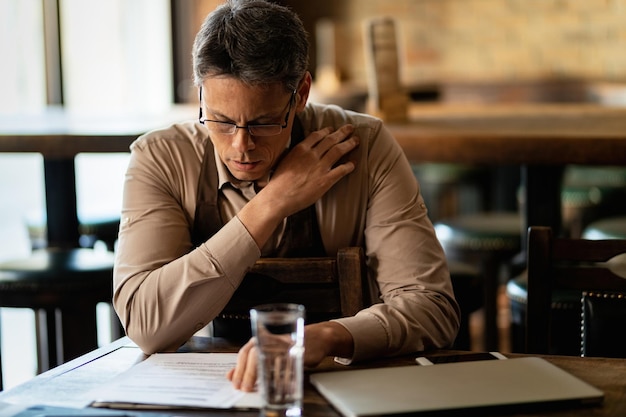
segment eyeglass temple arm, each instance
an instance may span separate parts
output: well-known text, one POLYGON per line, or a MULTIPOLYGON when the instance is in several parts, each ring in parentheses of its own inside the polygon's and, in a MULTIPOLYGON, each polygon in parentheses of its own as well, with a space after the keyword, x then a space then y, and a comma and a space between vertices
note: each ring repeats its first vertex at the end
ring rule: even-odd
POLYGON ((202 107, 202 84, 199 88, 199 114, 198 119, 199 121, 202 120, 202 114, 203 116, 202 107))

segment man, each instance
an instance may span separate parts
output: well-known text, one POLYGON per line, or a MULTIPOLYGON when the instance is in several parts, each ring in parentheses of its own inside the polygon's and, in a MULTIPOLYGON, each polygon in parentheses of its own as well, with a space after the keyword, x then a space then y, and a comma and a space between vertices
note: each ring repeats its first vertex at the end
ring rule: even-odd
MULTIPOLYGON (((125 182, 124 199, 114 278, 114 304, 128 334, 144 352, 174 351, 192 335, 215 319, 239 286, 248 268, 261 256, 334 255, 340 247, 362 246, 366 252, 369 276, 381 299, 354 316, 305 326, 305 366, 315 366, 327 355, 350 361, 449 346, 458 330, 459 315, 442 249, 437 240, 417 183, 403 152, 378 119, 334 107, 307 103, 312 81, 309 73, 307 36, 297 15, 269 1, 229 1, 208 16, 195 40, 193 52, 195 79, 201 98, 200 123, 183 123, 144 135, 134 143, 125 182), (308 230, 304 239, 298 231, 308 230)), ((228 375, 238 389, 252 390, 256 379, 256 355, 251 341, 240 350, 237 367, 228 375)))

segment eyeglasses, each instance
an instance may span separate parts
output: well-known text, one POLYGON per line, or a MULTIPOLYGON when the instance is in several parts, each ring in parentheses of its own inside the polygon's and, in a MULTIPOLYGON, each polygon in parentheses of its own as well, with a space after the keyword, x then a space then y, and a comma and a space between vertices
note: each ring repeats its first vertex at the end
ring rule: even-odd
POLYGON ((199 122, 207 127, 210 131, 218 134, 231 135, 235 134, 238 129, 247 129, 250 135, 255 136, 274 136, 280 134, 287 126, 292 104, 297 90, 293 91, 286 107, 287 109, 283 125, 277 124, 251 124, 240 126, 231 122, 212 120, 203 118, 202 105, 202 87, 200 87, 200 99, 199 122))

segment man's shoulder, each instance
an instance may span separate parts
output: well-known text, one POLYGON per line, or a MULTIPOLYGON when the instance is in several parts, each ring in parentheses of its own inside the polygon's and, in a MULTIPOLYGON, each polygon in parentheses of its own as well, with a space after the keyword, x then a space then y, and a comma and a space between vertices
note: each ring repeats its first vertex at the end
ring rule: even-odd
POLYGON ((303 112, 302 117, 309 126, 311 130, 316 130, 322 127, 329 126, 333 126, 338 127, 345 124, 352 124, 359 128, 380 129, 383 123, 382 120, 371 115, 343 108, 339 106, 331 104, 322 104, 313 102, 309 102, 303 112))

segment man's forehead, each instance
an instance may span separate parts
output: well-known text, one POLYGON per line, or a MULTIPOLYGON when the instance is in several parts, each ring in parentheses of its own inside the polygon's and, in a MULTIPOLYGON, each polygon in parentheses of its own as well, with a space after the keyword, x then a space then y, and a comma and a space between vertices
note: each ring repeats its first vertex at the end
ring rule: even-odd
POLYGON ((236 88, 242 91, 248 91, 254 94, 281 94, 291 92, 281 83, 276 82, 272 83, 261 83, 253 84, 247 83, 231 75, 217 75, 204 78, 202 85, 206 88, 223 88, 227 89, 232 88, 236 88))
POLYGON ((214 114, 231 117, 236 115, 228 113, 236 113, 250 111, 255 114, 247 114, 256 118, 273 117, 280 115, 287 105, 287 96, 289 95, 281 85, 275 85, 270 88, 266 86, 262 86, 257 87, 238 84, 231 84, 227 82, 222 83, 222 80, 214 80, 218 82, 211 81, 202 84, 202 100, 206 110, 214 114))

